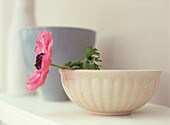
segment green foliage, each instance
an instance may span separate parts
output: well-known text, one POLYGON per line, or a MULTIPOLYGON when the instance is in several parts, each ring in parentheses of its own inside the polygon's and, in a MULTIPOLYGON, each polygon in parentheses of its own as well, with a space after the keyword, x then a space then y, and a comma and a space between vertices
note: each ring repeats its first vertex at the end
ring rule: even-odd
POLYGON ((85 59, 81 62, 82 61, 72 62, 70 61, 64 65, 66 67, 70 69, 90 69, 99 70, 101 66, 96 63, 98 62, 102 62, 102 60, 100 60, 100 52, 99 54, 98 49, 94 48, 91 47, 93 46, 88 46, 84 49, 85 59))

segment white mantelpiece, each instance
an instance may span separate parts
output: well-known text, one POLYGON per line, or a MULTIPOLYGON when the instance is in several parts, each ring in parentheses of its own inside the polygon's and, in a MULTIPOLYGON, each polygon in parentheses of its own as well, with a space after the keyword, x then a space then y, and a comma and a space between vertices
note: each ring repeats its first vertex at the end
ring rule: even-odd
POLYGON ((18 97, 14 96, 10 96, 4 93, 0 93, 0 120, 7 124, 8 125, 128 125, 169 125, 170 123, 170 108, 163 106, 151 104, 147 104, 138 110, 134 111, 131 115, 123 116, 101 116, 89 114, 88 112, 78 107, 78 106, 71 102, 49 102, 42 100, 42 98, 38 96, 24 96, 18 97))

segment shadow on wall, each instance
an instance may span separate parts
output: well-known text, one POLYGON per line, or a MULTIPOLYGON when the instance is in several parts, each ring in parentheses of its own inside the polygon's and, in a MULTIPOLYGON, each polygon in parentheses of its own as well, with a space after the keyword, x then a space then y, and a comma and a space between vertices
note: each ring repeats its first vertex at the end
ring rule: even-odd
POLYGON ((151 100, 152 103, 158 104, 165 105, 170 107, 170 96, 169 91, 170 85, 169 83, 170 79, 169 75, 170 77, 170 73, 168 73, 164 71, 163 71, 161 75, 160 81, 159 83, 155 94, 151 100))

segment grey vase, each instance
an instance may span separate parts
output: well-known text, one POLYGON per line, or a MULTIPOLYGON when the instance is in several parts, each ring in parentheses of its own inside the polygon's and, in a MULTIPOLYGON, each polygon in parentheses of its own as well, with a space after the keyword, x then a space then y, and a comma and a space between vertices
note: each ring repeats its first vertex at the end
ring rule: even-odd
MULTIPOLYGON (((59 27, 31 27, 29 28, 25 28, 20 30, 19 32, 19 36, 22 50, 26 65, 27 65, 30 75, 34 72, 34 66, 35 62, 34 62, 36 55, 34 51, 38 37, 37 37, 40 31, 49 30, 47 31, 52 31, 52 37, 54 41, 53 48, 52 46, 53 52, 52 59, 54 64, 65 65, 63 64, 69 61, 74 61, 83 60, 84 58, 84 48, 88 45, 94 46, 96 33, 94 33, 96 32, 91 30, 80 28, 59 27)), ((69 99, 65 93, 62 86, 58 69, 51 67, 50 68, 50 72, 47 77, 45 84, 41 87, 41 91, 44 99, 50 101, 64 101, 69 100, 69 99)))

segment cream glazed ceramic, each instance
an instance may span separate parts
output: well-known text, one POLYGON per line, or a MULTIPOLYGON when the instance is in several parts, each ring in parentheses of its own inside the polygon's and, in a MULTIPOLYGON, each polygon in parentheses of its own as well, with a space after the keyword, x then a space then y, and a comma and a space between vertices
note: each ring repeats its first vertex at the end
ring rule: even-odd
POLYGON ((61 77, 63 87, 70 99, 76 104, 94 114, 103 115, 126 115, 139 108, 149 101, 152 97, 157 87, 160 77, 161 71, 155 70, 152 71, 148 70, 92 70, 66 70, 63 69, 59 70, 61 77))

